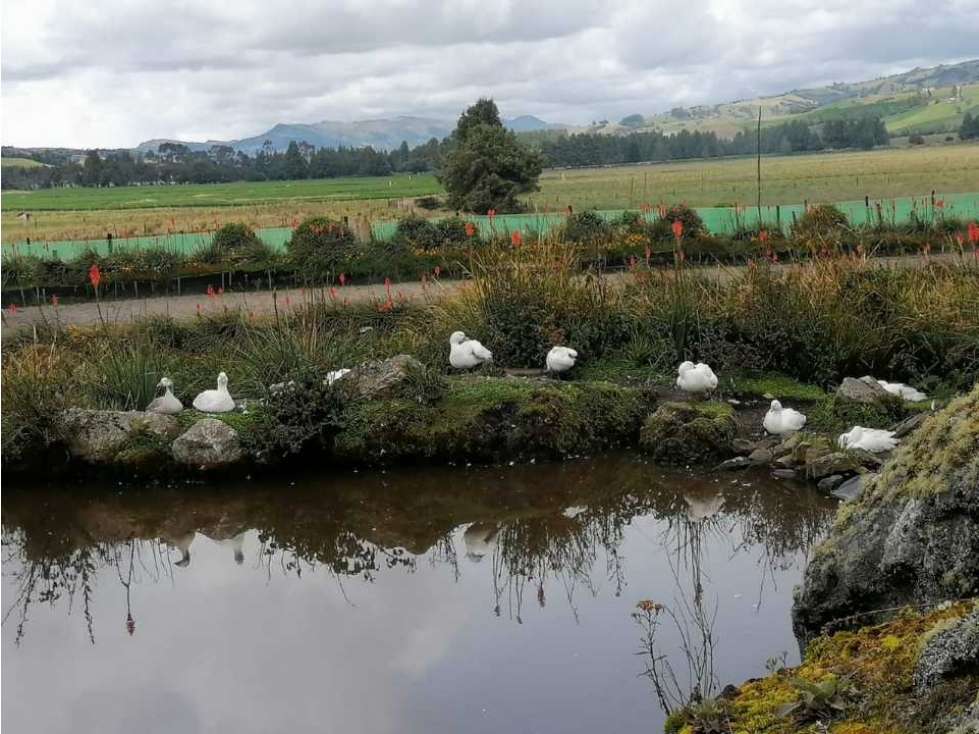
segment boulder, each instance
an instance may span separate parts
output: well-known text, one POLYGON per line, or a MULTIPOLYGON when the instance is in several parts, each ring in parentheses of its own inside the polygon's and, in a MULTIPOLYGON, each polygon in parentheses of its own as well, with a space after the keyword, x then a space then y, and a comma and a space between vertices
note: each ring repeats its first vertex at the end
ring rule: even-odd
POLYGON ((796 464, 795 457, 791 454, 787 454, 774 460, 773 464, 776 468, 785 469, 792 469, 796 464))
MULTIPOLYGON (((804 638, 822 628, 828 622, 872 610, 915 604, 934 604, 947 599, 979 594, 979 386, 929 417, 899 448, 882 468, 879 476, 865 483, 858 495, 842 508, 827 539, 815 549, 795 599, 793 618, 797 633, 804 638)), ((826 471, 824 476, 841 472, 826 471)))
POLYGON ((744 456, 737 456, 721 463, 718 467, 719 470, 727 470, 729 471, 745 469, 752 465, 749 459, 744 456))
POLYGON ((818 480, 817 487, 819 491, 829 494, 844 482, 844 476, 840 474, 833 474, 818 480))
POLYGON ((722 403, 665 403, 647 418, 640 434, 640 447, 652 455, 655 461, 667 464, 686 464, 721 458, 730 453, 731 445, 736 429, 736 423, 733 410, 729 405, 722 403))
POLYGON ((859 495, 860 491, 871 481, 877 478, 878 475, 874 473, 865 473, 856 475, 839 483, 837 487, 833 488, 830 494, 835 497, 846 501, 851 500, 859 495))
POLYGON ((915 430, 927 419, 930 414, 929 412, 921 412, 915 414, 895 425, 892 429, 896 438, 902 438, 915 430))
POLYGON ((749 454, 757 448, 756 442, 742 438, 735 438, 732 442, 731 446, 733 451, 738 454, 743 455, 749 454))
POLYGON ((231 426, 216 418, 205 418, 198 421, 189 429, 175 440, 172 445, 173 457, 178 463, 203 468, 210 468, 232 464, 242 459, 243 451, 239 435, 231 426))
POLYGON ((781 468, 777 469, 774 469, 771 473, 772 476, 779 479, 794 479, 798 478, 798 474, 795 470, 786 468, 781 468))
POLYGON ((971 612, 940 627, 929 634, 919 654, 914 671, 914 686, 919 691, 927 690, 940 681, 974 668, 979 662, 979 608, 974 608, 971 612))
POLYGON ((342 380, 344 384, 352 384, 354 393, 357 397, 365 399, 381 399, 399 396, 412 376, 424 371, 424 365, 416 359, 405 353, 387 359, 365 363, 351 370, 342 380))
POLYGON ((757 448, 749 454, 748 459, 751 464, 757 466, 766 466, 770 464, 773 458, 773 454, 770 449, 762 448, 757 448))
POLYGON ((794 432, 790 434, 782 437, 782 441, 773 449, 774 455, 781 456, 790 453, 798 446, 801 441, 801 437, 796 433, 794 432))
POLYGON ((89 463, 103 465, 116 463, 117 458, 136 443, 145 444, 150 451, 154 447, 164 448, 181 430, 176 417, 141 411, 90 410, 73 408, 63 412, 61 428, 72 457, 89 463))
POLYGON ((836 394, 837 398, 861 404, 880 405, 889 399, 890 394, 875 380, 869 377, 858 379, 846 377, 837 389, 836 394))
POLYGON ((882 460, 868 452, 860 450, 853 451, 829 453, 806 463, 806 471, 809 477, 816 480, 834 474, 845 474, 859 471, 865 467, 878 467, 882 460))

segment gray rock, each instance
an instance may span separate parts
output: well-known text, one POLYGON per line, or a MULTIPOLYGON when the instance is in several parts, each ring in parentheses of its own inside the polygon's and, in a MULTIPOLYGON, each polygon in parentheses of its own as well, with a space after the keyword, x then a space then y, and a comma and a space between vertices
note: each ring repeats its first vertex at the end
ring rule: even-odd
POLYGON ((783 435, 781 442, 773 450, 774 454, 777 456, 783 455, 793 451, 801 441, 801 439, 797 433, 793 432, 787 435, 783 435))
POLYGON ((918 428, 928 417, 931 414, 927 412, 921 412, 911 416, 903 421, 899 423, 892 428, 896 437, 901 438, 909 434, 918 428))
POLYGON ((832 496, 846 501, 851 500, 858 495, 867 484, 879 475, 875 473, 864 473, 846 479, 830 492, 832 496))
POLYGON ((833 474, 819 480, 817 487, 821 492, 830 493, 845 481, 843 475, 837 474, 833 474))
POLYGON ((755 466, 766 466, 770 464, 773 458, 772 450, 763 448, 757 448, 747 457, 750 463, 755 466))
POLYGON ((391 358, 363 364, 353 369, 343 379, 343 384, 354 384, 353 389, 357 397, 368 399, 395 397, 403 389, 413 373, 421 372, 425 369, 423 364, 409 355, 401 354, 391 358))
POLYGON ((785 469, 793 468, 796 464, 794 456, 790 453, 780 457, 774 460, 773 465, 778 468, 785 469))
POLYGON ((806 468, 807 475, 816 480, 834 474, 844 474, 856 472, 866 466, 875 467, 880 466, 881 462, 880 458, 861 450, 829 453, 812 461, 807 461, 806 468))
POLYGON ((749 454, 757 448, 756 442, 742 438, 735 438, 732 442, 732 450, 736 453, 743 455, 749 454))
POLYGON ((230 426, 217 418, 205 418, 198 421, 189 429, 175 440, 172 445, 173 458, 179 463, 204 468, 209 468, 236 463, 242 458, 243 452, 239 434, 230 426))
POLYGON ((180 426, 176 418, 172 416, 140 411, 126 411, 90 410, 73 408, 63 412, 61 428, 72 457, 94 464, 111 464, 121 452, 142 436, 162 442, 167 442, 180 433, 180 426))
POLYGON ((868 377, 858 379, 846 377, 836 391, 836 397, 853 402, 864 404, 879 405, 890 398, 890 394, 873 379, 868 377))
POLYGON ((771 475, 776 478, 785 479, 793 479, 798 478, 798 474, 795 470, 782 468, 772 470, 771 475))
POLYGON ((807 447, 804 454, 803 463, 808 464, 828 455, 832 453, 831 450, 823 446, 814 446, 812 447, 807 447))
POLYGON ((942 680, 949 678, 976 666, 979 661, 979 609, 975 608, 968 614, 942 626, 927 636, 926 641, 919 655, 914 672, 914 686, 919 691, 927 690, 942 680))
POLYGON ((847 503, 848 512, 839 514, 828 538, 813 551, 793 608, 793 621, 798 636, 804 639, 831 621, 872 610, 915 604, 934 604, 950 598, 961 598, 979 594, 979 386, 954 401, 945 409, 935 413, 899 447, 876 480, 864 484, 859 494, 847 503))
POLYGON ((742 456, 738 456, 721 463, 718 467, 719 470, 738 470, 745 469, 752 465, 750 460, 746 457, 742 456))

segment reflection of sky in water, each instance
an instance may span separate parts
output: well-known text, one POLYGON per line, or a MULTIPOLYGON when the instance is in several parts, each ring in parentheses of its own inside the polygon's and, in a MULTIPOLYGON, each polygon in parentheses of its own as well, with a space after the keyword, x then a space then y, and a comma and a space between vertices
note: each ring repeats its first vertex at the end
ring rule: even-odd
MULTIPOLYGON (((129 543, 122 544, 120 571, 113 565, 99 567, 91 602, 96 644, 90 642, 78 595, 68 616, 68 602, 32 605, 22 643, 15 646, 16 618, 4 622, 3 723, 14 731, 191 732, 340 731, 363 732, 426 732, 435 730, 493 732, 657 730, 662 717, 637 652, 641 631, 630 616, 638 600, 648 598, 670 605, 680 592, 691 599, 694 569, 687 554, 676 555, 682 532, 689 531, 681 508, 672 521, 649 513, 627 521, 615 551, 592 542, 586 550, 590 574, 550 567, 538 557, 523 564, 534 578, 509 577, 498 539, 490 539, 479 562, 466 557, 465 524, 452 532, 458 575, 443 549, 421 554, 413 565, 388 568, 382 559, 370 582, 361 575, 338 577, 324 567, 300 560, 301 575, 287 563, 296 558, 280 550, 265 555, 258 531, 248 531, 243 542, 244 563, 235 564, 233 547, 197 533, 190 547, 189 567, 173 567, 181 553, 172 547, 155 557, 153 542, 144 542, 131 595, 135 635, 127 635, 125 590, 119 580, 129 567, 129 543), (613 553, 618 555, 625 584, 617 597, 613 553), (537 568, 547 571, 541 608, 537 568)), ((790 624, 791 588, 801 575, 802 552, 794 551, 769 564, 762 544, 742 544, 745 523, 721 513, 693 527, 702 539, 701 572, 707 611, 716 610, 716 667, 721 685, 763 673, 765 660, 784 651, 798 658, 790 624)), ((21 565, 5 551, 4 612, 18 596, 12 575, 21 565)), ((586 512, 573 519, 557 516, 556 526, 603 521, 586 512)), ((663 651, 677 654, 677 634, 666 625, 663 651)))

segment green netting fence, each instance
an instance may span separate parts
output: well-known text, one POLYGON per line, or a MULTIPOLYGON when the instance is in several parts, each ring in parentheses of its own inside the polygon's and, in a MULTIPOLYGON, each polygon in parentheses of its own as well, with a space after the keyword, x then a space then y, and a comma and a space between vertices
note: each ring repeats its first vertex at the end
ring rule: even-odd
MULTIPOLYGON (((909 221, 913 212, 923 218, 939 215, 979 221, 979 193, 963 193, 942 196, 936 200, 941 206, 935 207, 930 196, 875 200, 835 202, 854 226, 877 223, 879 216, 885 223, 900 224, 909 221)), ((33 255, 51 259, 68 260, 88 250, 94 250, 103 255, 122 249, 163 247, 185 253, 193 252, 211 241, 211 233, 179 233, 128 238, 19 242, 2 245, 2 256, 33 255)), ((466 217, 476 225, 483 235, 517 230, 545 232, 561 225, 567 217, 567 212, 542 212, 530 214, 466 217)), ((695 207, 710 233, 721 234, 733 232, 739 223, 753 225, 758 221, 757 207, 745 207, 737 211, 733 207, 695 207)), ((779 225, 787 231, 796 217, 803 214, 806 204, 761 206, 761 219, 768 226, 779 225)), ((260 238, 276 250, 283 250, 292 233, 289 227, 258 229, 260 238)), ((398 220, 373 222, 371 231, 376 239, 385 240, 394 235, 398 220)), ((610 210, 598 212, 607 220, 614 220, 626 210, 610 210)), ((645 216, 656 217, 655 207, 645 216)))

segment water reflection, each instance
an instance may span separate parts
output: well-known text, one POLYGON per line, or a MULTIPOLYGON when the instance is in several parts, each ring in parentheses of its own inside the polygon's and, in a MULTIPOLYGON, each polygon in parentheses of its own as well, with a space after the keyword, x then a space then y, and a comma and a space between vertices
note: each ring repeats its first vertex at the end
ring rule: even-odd
MULTIPOLYGON (((48 664, 113 665, 128 656, 117 635, 215 654, 216 665, 235 666, 235 647, 255 645, 244 629, 260 618, 290 657, 273 647, 267 658, 283 678, 273 688, 290 685, 282 666, 301 668, 307 649, 318 676, 356 678, 361 667, 376 690, 391 665, 411 672, 413 683, 390 682, 391 727, 378 709, 323 713, 316 730, 345 724, 356 729, 427 730, 437 725, 485 730, 526 729, 542 705, 548 710, 547 729, 581 729, 586 721, 647 726, 658 717, 635 684, 635 626, 629 615, 639 599, 652 599, 662 610, 647 649, 672 667, 670 696, 713 695, 720 683, 760 673, 765 659, 787 645, 789 585, 801 576, 801 559, 825 529, 834 505, 807 490, 762 479, 669 474, 628 456, 547 466, 416 470, 297 481, 295 485, 94 492, 70 487, 8 491, 3 507, 4 643, 17 646, 8 663, 23 690, 43 689, 41 674, 48 664), (588 686, 603 692, 590 711, 578 711, 576 703, 547 704, 549 692, 560 699, 588 686), (492 722, 472 724, 465 712, 487 699, 507 700, 492 722), (554 658, 572 648, 589 658, 587 668, 552 671, 554 658), (80 631, 92 654, 64 640, 53 654, 45 642, 65 635, 64 624, 80 631), (209 618, 220 603, 234 604, 234 615, 222 626, 209 618), (53 661, 32 657, 32 645, 39 645, 53 661), (330 609, 319 624, 309 622, 316 609, 330 609), (180 625, 190 608, 196 611, 192 628, 180 625), (717 647, 725 648, 724 665, 715 665, 717 647), (455 692, 448 700, 431 680, 455 692), (354 613, 344 617, 332 598, 354 613), (516 632, 531 625, 532 639, 516 632)), ((180 689, 202 730, 221 729, 223 714, 204 689, 180 689)), ((289 719, 283 711, 245 720, 245 731, 289 719)), ((4 708, 4 724, 32 721, 14 706, 4 708)), ((168 662, 143 655, 141 665, 163 669, 168 662)), ((239 691, 227 695, 262 700, 264 693, 239 691)))

